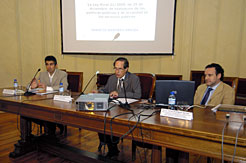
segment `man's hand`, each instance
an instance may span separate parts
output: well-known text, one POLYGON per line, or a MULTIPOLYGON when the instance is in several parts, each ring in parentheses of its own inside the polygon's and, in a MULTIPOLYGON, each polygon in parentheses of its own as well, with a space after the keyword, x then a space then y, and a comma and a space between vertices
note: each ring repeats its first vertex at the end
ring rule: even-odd
POLYGON ((119 97, 118 96, 118 92, 114 91, 110 93, 110 97, 115 98, 119 97))
POLYGON ((46 85, 43 83, 38 83, 38 87, 40 88, 44 88, 42 89, 46 90, 46 85))
POLYGON ((38 87, 38 84, 36 78, 33 78, 31 82, 31 88, 33 89, 38 87))
POLYGON ((91 94, 92 93, 98 93, 98 90, 92 90, 91 94))

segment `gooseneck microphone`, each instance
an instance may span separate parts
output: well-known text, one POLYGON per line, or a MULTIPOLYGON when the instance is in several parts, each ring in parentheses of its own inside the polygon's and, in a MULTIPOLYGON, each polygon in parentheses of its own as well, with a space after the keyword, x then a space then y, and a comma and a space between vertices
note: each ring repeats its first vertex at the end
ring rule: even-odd
POLYGON ((29 92, 30 86, 31 88, 31 85, 33 82, 37 74, 41 69, 39 68, 32 79, 32 80, 29 85, 25 93, 24 92, 24 96, 30 96, 36 94, 32 92, 29 92))
POLYGON ((123 87, 125 99, 125 104, 120 104, 120 106, 126 109, 130 109, 130 105, 128 104, 127 99, 126 92, 125 83, 124 79, 121 79, 121 80, 123 83, 123 87))
POLYGON ((87 84, 84 89, 80 94, 79 96, 83 94, 84 94, 85 91, 92 80, 99 72, 100 71, 96 71, 96 72, 91 78, 87 84))

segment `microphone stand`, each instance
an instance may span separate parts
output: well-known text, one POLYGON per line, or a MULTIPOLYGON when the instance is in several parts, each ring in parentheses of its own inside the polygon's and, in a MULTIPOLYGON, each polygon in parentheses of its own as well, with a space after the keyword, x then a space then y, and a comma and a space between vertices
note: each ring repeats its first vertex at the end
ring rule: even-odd
POLYGON ((87 84, 84 89, 79 95, 79 96, 84 94, 85 91, 92 80, 99 72, 98 70, 91 78, 87 84))
POLYGON ((29 87, 30 89, 31 85, 33 82, 37 74, 41 69, 39 68, 37 72, 35 74, 29 86, 24 94, 24 96, 28 96, 35 95, 35 93, 31 92, 29 92, 29 87))
POLYGON ((119 105, 124 108, 129 110, 131 108, 127 101, 126 91, 125 87, 125 83, 123 79, 121 81, 123 82, 123 86, 125 98, 125 104, 120 103, 122 104, 119 105))

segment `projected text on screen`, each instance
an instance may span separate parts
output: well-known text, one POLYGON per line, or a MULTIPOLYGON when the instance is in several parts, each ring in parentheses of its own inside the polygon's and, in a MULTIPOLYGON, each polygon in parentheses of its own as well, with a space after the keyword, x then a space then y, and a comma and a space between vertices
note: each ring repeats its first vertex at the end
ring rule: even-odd
POLYGON ((108 0, 104 1, 100 0, 75 0, 75 6, 76 28, 76 40, 105 41, 154 41, 155 37, 157 5, 157 0, 108 0))

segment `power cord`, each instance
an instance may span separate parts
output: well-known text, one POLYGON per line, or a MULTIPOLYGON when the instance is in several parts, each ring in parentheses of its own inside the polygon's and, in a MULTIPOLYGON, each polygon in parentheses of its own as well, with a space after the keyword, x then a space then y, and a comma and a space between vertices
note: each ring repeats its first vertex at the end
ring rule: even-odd
MULTIPOLYGON (((108 113, 113 107, 117 105, 114 101, 115 104, 108 108, 106 111, 104 118, 104 138, 103 151, 103 156, 105 154, 105 150, 106 140, 106 133, 105 135, 106 129, 106 118, 108 113)), ((113 102, 113 101, 112 100, 112 102, 113 102)))
POLYGON ((222 133, 222 138, 221 149, 222 157, 221 155, 222 159, 222 163, 224 163, 224 154, 223 149, 224 135, 224 131, 226 127, 229 123, 230 114, 226 114, 226 122, 223 128, 222 133))
POLYGON ((237 129, 236 138, 234 149, 233 157, 231 162, 233 163, 234 161, 234 160, 236 153, 236 149, 238 140, 238 136, 242 126, 246 123, 246 116, 243 116, 243 121, 240 126, 238 130, 237 129))

